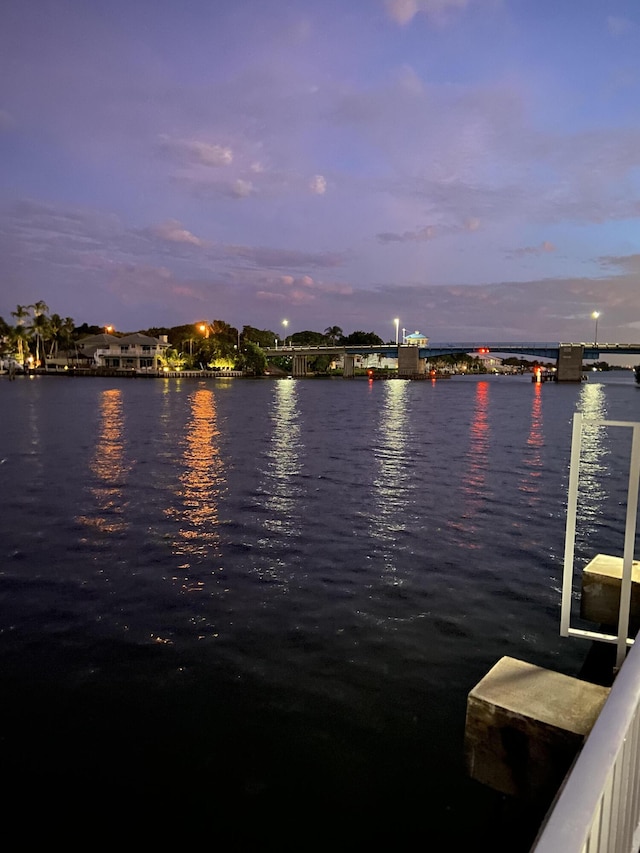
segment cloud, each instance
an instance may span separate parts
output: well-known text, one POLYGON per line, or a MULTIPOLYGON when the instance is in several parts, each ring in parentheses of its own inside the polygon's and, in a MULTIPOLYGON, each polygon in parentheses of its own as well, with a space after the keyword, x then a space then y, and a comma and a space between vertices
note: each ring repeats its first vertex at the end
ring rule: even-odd
POLYGON ((332 268, 342 266, 345 262, 345 256, 339 253, 321 252, 314 253, 310 252, 264 247, 250 247, 238 245, 224 247, 226 256, 244 260, 252 266, 260 268, 302 268, 306 267, 325 268, 332 268))
POLYGON ((552 253, 556 251, 556 247, 551 241, 543 241, 540 245, 536 246, 526 247, 519 248, 510 253, 510 257, 521 257, 529 255, 542 255, 546 253, 552 253))
POLYGON ((638 276, 640 273, 640 254, 634 254, 626 256, 603 256, 598 259, 599 263, 604 267, 617 268, 626 273, 638 276))
POLYGON ((378 234, 377 238, 380 243, 408 242, 427 242, 439 237, 454 234, 477 231, 480 227, 480 220, 476 218, 472 218, 459 225, 444 225, 436 226, 430 225, 415 231, 406 231, 402 233, 384 232, 378 234))
POLYGON ((252 182, 242 179, 237 179, 233 184, 231 189, 232 195, 238 198, 247 198, 253 191, 253 187, 252 182))
POLYGON ((386 6, 389 16, 400 25, 405 25, 411 22, 418 13, 423 13, 431 23, 441 26, 447 23, 455 13, 465 10, 472 0, 387 0, 386 6))
POLYGON ((204 247, 205 243, 189 231, 183 228, 180 222, 172 219, 151 227, 148 229, 148 233, 159 238, 170 242, 191 244, 200 247, 204 247))
POLYGON ((424 242, 432 239, 435 235, 435 230, 431 225, 417 231, 406 231, 402 233, 384 232, 377 234, 378 241, 382 243, 405 242, 424 242))
POLYGON ((316 175, 310 180, 309 187, 312 193, 320 195, 324 194, 326 191, 327 183, 325 178, 321 175, 316 175))
POLYGON ((622 17, 614 16, 608 16, 606 20, 608 32, 615 37, 624 35, 632 30, 634 25, 630 20, 622 17))
POLYGON ((194 139, 172 139, 164 134, 159 137, 159 149, 177 158, 187 162, 210 167, 222 167, 231 165, 233 161, 233 153, 231 147, 209 143, 194 139))

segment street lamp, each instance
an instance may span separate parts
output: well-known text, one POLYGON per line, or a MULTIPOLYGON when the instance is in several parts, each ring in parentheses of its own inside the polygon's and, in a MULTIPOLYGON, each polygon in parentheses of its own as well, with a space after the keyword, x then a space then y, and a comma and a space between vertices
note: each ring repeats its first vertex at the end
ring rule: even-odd
POLYGON ((395 318, 394 320, 395 328, 395 342, 396 346, 398 345, 399 341, 399 318, 395 318))
POLYGON ((285 327, 284 331, 284 335, 283 338, 284 338, 283 342, 283 346, 286 346, 286 332, 288 324, 288 320, 284 319, 281 324, 285 327))
POLYGON ((594 344, 595 347, 597 345, 598 325, 598 319, 601 313, 597 311, 593 311, 595 312, 592 312, 592 317, 595 321, 594 344))

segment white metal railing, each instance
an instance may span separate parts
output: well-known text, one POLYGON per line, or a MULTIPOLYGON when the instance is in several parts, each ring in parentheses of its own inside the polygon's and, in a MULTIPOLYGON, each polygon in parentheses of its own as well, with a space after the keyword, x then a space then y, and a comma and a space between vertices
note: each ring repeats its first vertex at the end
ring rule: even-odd
POLYGON ((583 418, 582 413, 575 413, 573 423, 566 531, 561 610, 560 636, 574 636, 617 644, 616 667, 620 666, 625 658, 627 647, 633 644, 633 639, 628 637, 633 562, 640 477, 640 422, 613 421, 597 419, 587 419, 590 425, 631 428, 633 432, 631 448, 621 585, 618 629, 615 635, 570 627, 574 563, 577 505, 583 418))
POLYGON ((571 628, 570 623, 578 484, 583 419, 580 413, 574 415, 561 614, 561 635, 582 637, 617 644, 616 674, 609 696, 547 817, 532 849, 533 853, 637 853, 640 849, 640 644, 628 637, 633 558, 640 477, 640 423, 589 419, 590 424, 633 428, 630 460, 622 577, 617 636, 571 628))
POLYGON ((616 677, 608 697, 532 848, 530 853, 637 853, 640 848, 640 642, 634 644, 616 677))

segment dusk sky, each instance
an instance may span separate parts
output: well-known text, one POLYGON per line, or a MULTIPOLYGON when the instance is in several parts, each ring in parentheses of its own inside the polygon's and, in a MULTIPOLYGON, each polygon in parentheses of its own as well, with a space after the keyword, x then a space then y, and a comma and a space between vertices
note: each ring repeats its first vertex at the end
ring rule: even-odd
POLYGON ((2 0, 0 15, 0 316, 12 324, 15 307, 43 300, 53 314, 124 331, 218 319, 278 331, 286 317, 289 332, 340 326, 344 332, 373 331, 388 341, 395 337, 394 321, 435 341, 593 341, 593 311, 599 311, 599 341, 640 343, 640 2, 636 0, 171 0, 2 0))

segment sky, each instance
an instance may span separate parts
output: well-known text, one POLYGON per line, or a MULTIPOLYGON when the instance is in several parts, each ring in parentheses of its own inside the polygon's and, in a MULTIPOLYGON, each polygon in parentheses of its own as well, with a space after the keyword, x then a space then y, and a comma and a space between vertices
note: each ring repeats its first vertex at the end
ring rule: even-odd
POLYGON ((425 334, 433 341, 593 341, 597 328, 600 342, 640 343, 640 2, 634 0, 237 0, 4 0, 0 6, 0 316, 10 323, 17 306, 43 301, 53 314, 126 332, 217 319, 276 331, 371 331, 393 341, 396 327, 425 334))

